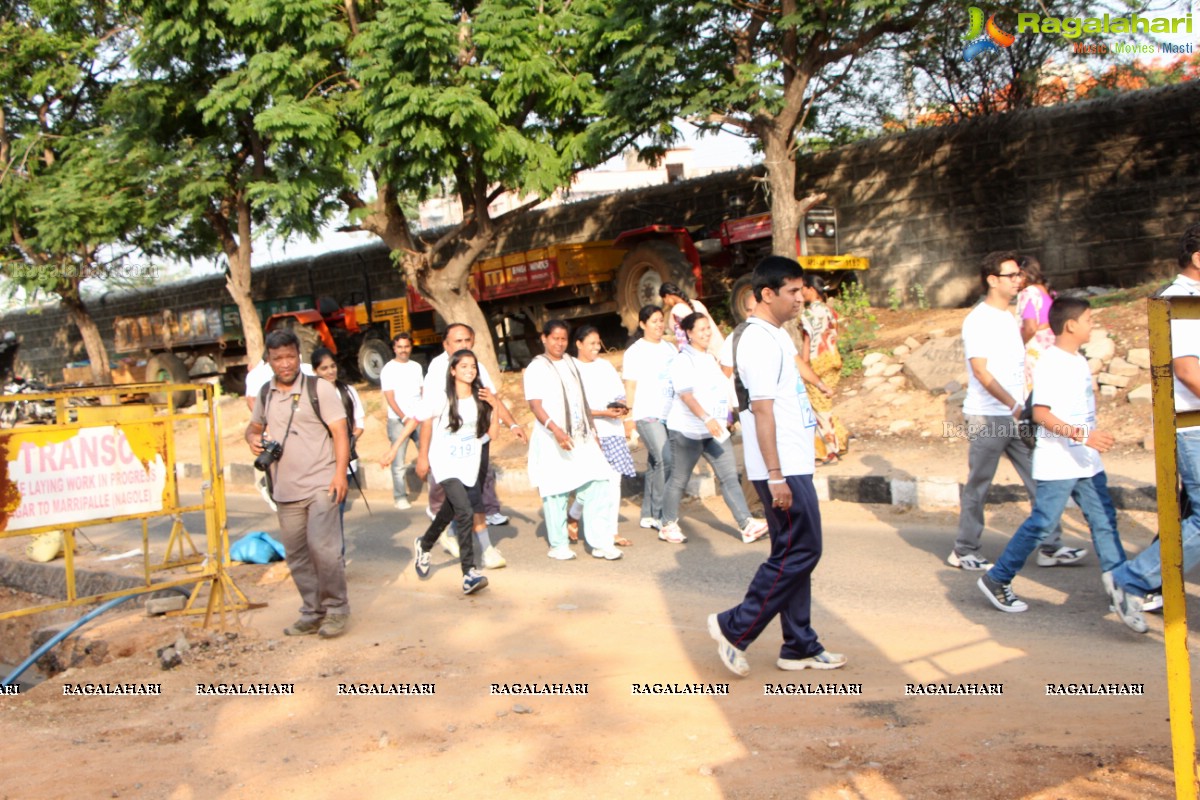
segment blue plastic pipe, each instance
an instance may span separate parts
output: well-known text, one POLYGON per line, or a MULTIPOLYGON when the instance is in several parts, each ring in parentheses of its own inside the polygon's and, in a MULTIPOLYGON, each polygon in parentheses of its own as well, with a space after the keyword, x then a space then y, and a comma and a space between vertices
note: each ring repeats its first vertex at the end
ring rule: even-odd
POLYGON ((132 594, 113 599, 102 604, 86 614, 62 631, 52 637, 39 647, 8 676, 1 682, 0 686, 9 686, 14 684, 23 673, 47 652, 88 622, 120 604, 126 601, 137 598, 144 598, 143 594, 132 594))

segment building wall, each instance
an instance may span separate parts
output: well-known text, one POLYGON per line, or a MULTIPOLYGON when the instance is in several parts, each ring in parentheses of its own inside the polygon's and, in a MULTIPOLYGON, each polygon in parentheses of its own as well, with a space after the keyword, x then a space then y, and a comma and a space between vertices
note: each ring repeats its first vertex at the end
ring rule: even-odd
POLYGON ((951 306, 971 303, 979 293, 978 265, 985 252, 1009 249, 1038 256, 1053 284, 1061 288, 1101 284, 1127 285, 1172 275, 1177 267, 1175 248, 1183 229, 1200 219, 1200 86, 1194 83, 1122 95, 1111 99, 1022 112, 866 142, 804 159, 799 166, 799 186, 827 191, 838 210, 844 248, 872 259, 865 282, 875 302, 883 302, 892 286, 906 291, 919 282, 933 305, 951 306))

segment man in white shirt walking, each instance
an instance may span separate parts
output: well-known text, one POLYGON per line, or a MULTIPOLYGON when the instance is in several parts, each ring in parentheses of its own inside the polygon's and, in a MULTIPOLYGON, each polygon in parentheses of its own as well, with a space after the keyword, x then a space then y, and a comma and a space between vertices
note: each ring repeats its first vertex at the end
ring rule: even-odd
POLYGON ((764 505, 771 545, 769 558, 758 568, 741 604, 707 618, 708 630, 727 669, 742 677, 751 671, 744 652, 778 615, 784 639, 776 665, 780 670, 835 669, 846 665, 846 656, 825 650, 811 625, 811 576, 822 554, 821 514, 813 482, 816 419, 796 364, 796 348, 781 325, 802 310, 803 269, 791 258, 770 255, 757 266, 752 276, 757 307, 732 348, 733 369, 742 387, 738 391, 746 472, 764 505))
MULTIPOLYGON (((972 571, 986 571, 992 564, 978 553, 984 524, 984 502, 1002 455, 1007 456, 1027 489, 1032 503, 1037 490, 1032 475, 1032 449, 1020 438, 1018 421, 1025 406, 1024 345, 1016 319, 1009 309, 1020 290, 1020 270, 1015 252, 992 252, 983 258, 980 275, 985 297, 963 321, 962 336, 969 378, 963 410, 969 441, 969 475, 961 494, 959 526, 955 545, 946 562, 951 566, 972 571)), ((1041 546, 1036 563, 1044 567, 1075 563, 1086 555, 1087 549, 1062 546, 1060 523, 1041 546)))
MULTIPOLYGON (((392 343, 394 356, 381 370, 380 383, 387 410, 387 432, 390 443, 394 445, 404 428, 406 420, 417 412, 421 404, 423 376, 420 364, 411 360, 413 342, 411 332, 401 332, 395 336, 392 343)), ((407 440, 401 447, 391 466, 394 504, 397 509, 404 511, 412 507, 407 497, 406 467, 405 462, 408 445, 407 440)), ((418 447, 419 441, 415 433, 408 438, 418 447)))

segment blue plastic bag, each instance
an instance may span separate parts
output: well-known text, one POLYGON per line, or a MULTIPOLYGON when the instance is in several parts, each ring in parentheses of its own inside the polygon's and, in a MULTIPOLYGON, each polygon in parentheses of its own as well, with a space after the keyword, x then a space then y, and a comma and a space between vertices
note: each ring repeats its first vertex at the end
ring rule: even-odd
POLYGON ((248 534, 232 545, 230 551, 231 560, 249 563, 263 564, 285 559, 285 550, 283 545, 262 531, 256 531, 248 534))

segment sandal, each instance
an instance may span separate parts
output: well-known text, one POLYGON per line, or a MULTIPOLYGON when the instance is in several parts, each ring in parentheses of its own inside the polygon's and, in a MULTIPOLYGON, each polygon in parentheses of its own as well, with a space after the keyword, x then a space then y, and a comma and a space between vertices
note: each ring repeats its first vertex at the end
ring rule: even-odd
POLYGON ((567 529, 569 541, 572 543, 577 543, 579 539, 579 531, 580 521, 575 519, 569 518, 567 524, 567 529))
POLYGON ((633 543, 629 540, 618 534, 614 539, 614 545, 622 547, 627 547, 632 546, 633 543))

